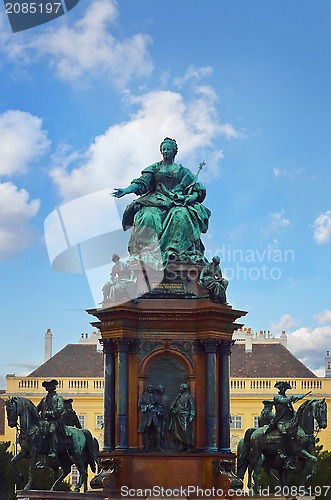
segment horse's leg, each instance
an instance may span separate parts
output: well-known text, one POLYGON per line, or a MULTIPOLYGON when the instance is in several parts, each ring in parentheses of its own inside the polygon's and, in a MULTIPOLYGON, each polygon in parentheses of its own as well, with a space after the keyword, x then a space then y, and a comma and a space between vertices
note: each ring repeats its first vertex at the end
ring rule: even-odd
POLYGON ((311 473, 302 477, 305 477, 305 482, 304 486, 307 486, 309 480, 310 480, 316 475, 317 469, 317 464, 318 460, 314 455, 310 454, 307 450, 301 449, 298 458, 303 462, 304 460, 305 468, 306 468, 307 463, 308 459, 312 464, 312 466, 311 473))
POLYGON ((38 451, 36 447, 33 447, 31 451, 31 455, 29 469, 29 476, 28 481, 27 483, 23 489, 26 490, 31 490, 33 485, 35 472, 37 460, 38 458, 38 451))
POLYGON ((83 463, 79 464, 77 464, 77 468, 79 472, 79 480, 77 484, 74 489, 74 493, 75 492, 79 493, 81 488, 81 487, 87 478, 87 472, 85 467, 83 463))
POLYGON ((70 474, 72 462, 67 454, 58 457, 59 462, 62 470, 62 474, 58 475, 53 485, 52 486, 50 491, 57 491, 58 486, 62 483, 63 480, 70 474))
POLYGON ((59 467, 54 465, 52 468, 53 476, 53 485, 56 482, 59 477, 60 472, 59 471, 59 467))
POLYGON ((265 458, 263 454, 261 453, 257 458, 255 455, 255 461, 253 469, 253 476, 254 484, 253 489, 255 494, 260 494, 260 477, 261 469, 262 469, 265 458))
POLYGON ((88 468, 88 464, 84 463, 85 471, 84 486, 84 490, 83 488, 84 494, 88 489, 88 472, 87 474, 88 468))
POLYGON ((72 437, 72 450, 70 450, 72 457, 73 461, 77 468, 79 473, 79 477, 78 482, 74 489, 74 492, 79 492, 87 477, 87 468, 84 461, 84 454, 85 448, 87 444, 86 437, 83 432, 82 435, 78 434, 79 435, 73 434, 72 437))
POLYGON ((252 468, 249 463, 247 469, 247 473, 248 477, 247 484, 249 490, 253 489, 252 488, 252 468))
POLYGON ((87 468, 84 462, 83 455, 83 450, 76 452, 73 457, 73 459, 79 473, 79 477, 78 482, 73 491, 79 493, 82 486, 85 482, 87 479, 87 468))
POLYGON ((280 485, 281 491, 284 491, 284 487, 288 487, 288 472, 286 468, 287 467, 283 468, 279 471, 280 479, 280 485))

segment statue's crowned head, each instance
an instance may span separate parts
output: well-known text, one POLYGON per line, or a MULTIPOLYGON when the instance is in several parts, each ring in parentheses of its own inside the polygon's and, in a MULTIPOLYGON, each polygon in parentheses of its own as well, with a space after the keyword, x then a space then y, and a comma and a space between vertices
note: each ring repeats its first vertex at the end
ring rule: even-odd
POLYGON ((172 146, 173 151, 174 153, 174 157, 177 155, 178 151, 178 146, 176 141, 177 140, 167 137, 161 142, 160 147, 160 151, 162 154, 163 148, 163 147, 166 143, 172 146))

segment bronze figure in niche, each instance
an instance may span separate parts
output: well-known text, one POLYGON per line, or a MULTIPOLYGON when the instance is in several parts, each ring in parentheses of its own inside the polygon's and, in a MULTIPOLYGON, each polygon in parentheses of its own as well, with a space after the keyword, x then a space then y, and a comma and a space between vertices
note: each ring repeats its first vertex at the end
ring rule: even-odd
POLYGON ((189 390, 188 384, 182 383, 179 388, 179 393, 171 407, 170 412, 170 422, 169 427, 174 443, 178 446, 181 451, 191 451, 194 447, 194 434, 193 423, 196 413, 194 399, 189 390))
POLYGON ((138 432, 143 433, 144 445, 144 451, 147 452, 152 448, 157 451, 165 451, 161 446, 161 435, 162 429, 163 409, 159 398, 151 384, 148 384, 144 393, 140 397, 138 401, 138 406, 140 413, 140 417, 138 429, 138 432))

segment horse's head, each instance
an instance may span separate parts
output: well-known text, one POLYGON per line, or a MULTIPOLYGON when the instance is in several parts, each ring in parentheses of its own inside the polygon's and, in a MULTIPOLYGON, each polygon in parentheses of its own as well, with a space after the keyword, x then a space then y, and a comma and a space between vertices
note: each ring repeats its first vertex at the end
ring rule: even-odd
POLYGON ((23 397, 18 396, 14 396, 7 399, 6 404, 7 414, 7 418, 9 427, 17 427, 17 421, 19 416, 20 420, 20 427, 25 430, 29 429, 33 425, 39 425, 40 417, 34 404, 28 399, 23 397))
POLYGON ((323 400, 316 400, 315 404, 314 405, 314 417, 316 420, 318 424, 319 428, 324 429, 327 427, 327 405, 324 398, 323 400))
POLYGON ((17 398, 15 397, 11 397, 7 399, 6 404, 8 426, 12 428, 17 426, 17 421, 19 414, 19 413, 17 405, 17 398))

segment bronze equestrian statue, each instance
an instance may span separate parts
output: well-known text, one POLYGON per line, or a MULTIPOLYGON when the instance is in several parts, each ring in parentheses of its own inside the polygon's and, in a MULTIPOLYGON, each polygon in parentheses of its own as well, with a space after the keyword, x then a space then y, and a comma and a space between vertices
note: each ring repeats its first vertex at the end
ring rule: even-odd
POLYGON ((309 394, 302 396, 286 396, 286 391, 290 388, 288 382, 279 382, 274 386, 279 389, 279 393, 274 397, 273 403, 276 408, 276 414, 270 423, 256 429, 252 428, 247 430, 244 437, 238 442, 237 475, 242 479, 248 470, 248 489, 253 488, 254 493, 259 494, 260 488, 260 473, 263 467, 268 475, 275 475, 270 471, 275 471, 281 487, 288 486, 288 470, 293 467, 293 461, 300 461, 302 468, 302 476, 305 486, 310 478, 316 474, 317 460, 313 453, 315 448, 315 424, 324 430, 327 426, 327 407, 325 399, 321 400, 313 398, 303 402, 296 413, 293 408, 292 403, 301 399, 309 394), (307 463, 312 463, 312 469, 310 473, 306 472, 307 463))

